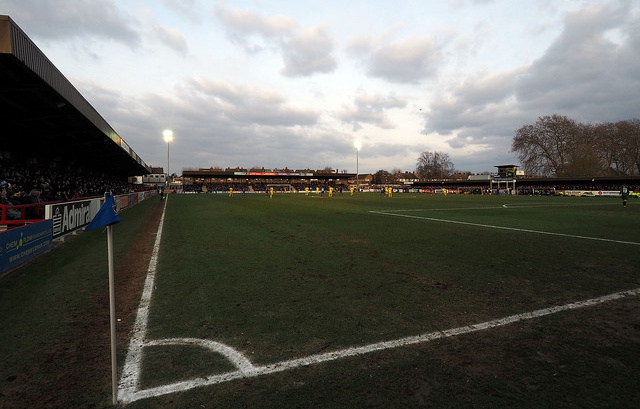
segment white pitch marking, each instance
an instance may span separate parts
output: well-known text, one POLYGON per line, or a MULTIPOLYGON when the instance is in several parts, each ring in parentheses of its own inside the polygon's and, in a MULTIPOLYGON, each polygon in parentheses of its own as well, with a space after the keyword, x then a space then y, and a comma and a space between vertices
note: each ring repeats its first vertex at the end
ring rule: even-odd
MULTIPOLYGON (((256 377, 285 371, 301 367, 365 354, 378 351, 423 343, 443 338, 456 336, 503 326, 569 310, 587 307, 627 297, 640 295, 640 288, 624 291, 586 300, 509 316, 502 318, 465 326, 387 341, 380 342, 362 346, 349 348, 261 366, 255 366, 245 357, 240 358, 243 367, 237 366, 239 370, 184 381, 143 390, 131 390, 120 399, 121 403, 129 403, 137 400, 179 392, 203 386, 218 384, 237 379, 256 377)), ((217 344, 213 349, 222 348, 226 357, 230 354, 241 354, 230 347, 213 341, 186 339, 169 339, 150 342, 146 345, 161 345, 181 343, 194 343, 198 345, 217 344)))
POLYGON ((611 206, 611 203, 593 203, 585 204, 587 203, 577 204, 556 204, 522 203, 511 203, 498 206, 464 207, 431 208, 409 209, 398 209, 383 211, 369 211, 373 213, 398 212, 398 213, 405 212, 414 212, 437 211, 447 211, 470 210, 486 210, 508 208, 514 209, 527 208, 554 207, 575 207, 598 206, 611 206))
POLYGON ((391 213, 393 212, 398 212, 394 210, 392 211, 370 211, 370 213, 379 214, 388 216, 417 219, 422 220, 439 222, 457 224, 478 227, 521 232, 563 237, 588 240, 598 241, 621 244, 640 246, 640 242, 625 241, 602 238, 567 234, 527 229, 516 228, 496 225, 491 225, 453 220, 419 216, 391 213))
POLYGON ((255 370, 254 366, 244 355, 232 348, 222 343, 205 339, 191 338, 170 338, 168 339, 164 339, 146 342, 144 346, 188 345, 199 346, 201 347, 222 355, 228 359, 240 372, 246 373, 250 373, 255 370))
POLYGON ((142 352, 145 345, 145 341, 147 330, 149 310, 154 284, 159 250, 162 234, 168 196, 166 196, 162 215, 159 224, 150 262, 148 268, 142 295, 136 318, 132 332, 129 348, 118 387, 119 394, 118 398, 122 401, 126 401, 130 395, 136 391, 138 387, 140 378, 140 368, 142 360, 142 352))

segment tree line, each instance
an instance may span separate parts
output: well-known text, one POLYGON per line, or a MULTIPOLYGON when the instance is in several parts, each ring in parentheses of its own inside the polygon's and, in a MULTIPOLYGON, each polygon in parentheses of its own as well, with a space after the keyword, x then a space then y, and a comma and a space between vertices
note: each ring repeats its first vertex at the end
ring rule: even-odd
POLYGON ((552 115, 539 117, 535 123, 524 126, 517 130, 512 142, 511 151, 516 153, 521 165, 527 173, 540 176, 573 177, 596 176, 631 176, 640 174, 640 119, 595 124, 578 122, 565 116, 552 115))
MULTIPOLYGON (((455 173, 464 173, 455 170, 454 164, 447 153, 426 151, 419 156, 414 173, 422 179, 441 180, 451 177, 455 173)), ((382 169, 374 173, 372 182, 375 184, 385 184, 396 183, 401 178, 405 178, 408 172, 403 172, 396 168, 391 172, 382 169)), ((463 172, 467 175, 471 172, 463 172)))
MULTIPOLYGON (((511 147, 511 151, 516 153, 520 163, 520 168, 530 175, 550 177, 634 176, 640 174, 640 119, 624 120, 616 122, 594 123, 580 123, 568 117, 555 114, 550 116, 542 116, 533 124, 524 125, 515 132, 511 147)), ((448 153, 425 151, 419 157, 416 164, 416 174, 425 179, 442 179, 450 177, 455 173, 471 173, 457 171, 448 153)))

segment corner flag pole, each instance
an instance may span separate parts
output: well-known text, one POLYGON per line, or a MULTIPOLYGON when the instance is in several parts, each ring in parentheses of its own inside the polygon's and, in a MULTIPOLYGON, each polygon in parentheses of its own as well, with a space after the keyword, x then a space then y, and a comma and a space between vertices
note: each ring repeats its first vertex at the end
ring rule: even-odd
POLYGON ((84 231, 88 231, 106 226, 107 234, 108 267, 109 279, 110 326, 111 359, 112 373, 112 404, 117 405, 117 370, 116 347, 116 331, 114 269, 113 244, 113 236, 112 225, 120 221, 117 210, 117 205, 113 196, 110 192, 105 192, 105 201, 92 220, 85 228, 84 231))
POLYGON ((114 268, 113 245, 113 229, 112 225, 107 225, 107 241, 108 259, 109 281, 109 292, 110 314, 110 336, 111 350, 112 382, 112 401, 113 405, 117 405, 117 368, 116 345, 116 327, 115 304, 115 291, 114 268))

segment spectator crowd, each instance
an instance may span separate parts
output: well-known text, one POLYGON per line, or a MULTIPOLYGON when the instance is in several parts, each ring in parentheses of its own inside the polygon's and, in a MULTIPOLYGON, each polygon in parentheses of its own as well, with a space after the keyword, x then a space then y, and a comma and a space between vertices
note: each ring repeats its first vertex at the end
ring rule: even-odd
MULTIPOLYGON (((134 191, 134 185, 127 183, 126 179, 116 179, 105 174, 93 172, 85 169, 61 168, 41 166, 37 165, 21 166, 5 159, 0 159, 0 205, 13 206, 66 201, 89 197, 102 196, 105 192, 109 191, 116 195, 134 191)), ((14 209, 8 209, 6 218, 12 220, 20 218, 20 212, 14 209)))

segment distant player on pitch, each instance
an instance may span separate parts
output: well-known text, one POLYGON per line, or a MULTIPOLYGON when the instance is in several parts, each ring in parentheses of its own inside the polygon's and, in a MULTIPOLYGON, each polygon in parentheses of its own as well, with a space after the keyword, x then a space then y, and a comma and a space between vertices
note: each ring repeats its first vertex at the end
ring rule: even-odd
POLYGON ((627 202, 630 194, 630 190, 629 189, 626 185, 622 185, 621 190, 620 188, 620 193, 622 200, 623 207, 625 207, 627 206, 627 202))

